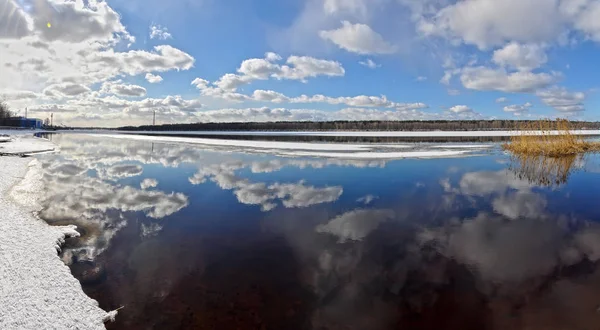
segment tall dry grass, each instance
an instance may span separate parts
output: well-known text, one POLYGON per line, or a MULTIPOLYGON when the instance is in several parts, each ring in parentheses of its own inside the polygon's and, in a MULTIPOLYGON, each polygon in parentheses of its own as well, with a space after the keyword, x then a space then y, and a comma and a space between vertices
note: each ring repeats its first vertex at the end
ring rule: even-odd
POLYGON ((600 151, 600 142, 596 142, 588 141, 582 137, 574 134, 571 123, 565 119, 558 119, 556 120, 542 120, 532 121, 519 127, 521 134, 511 137, 510 142, 503 145, 503 148, 515 154, 526 155, 540 155, 552 157, 556 157, 580 154, 588 152, 595 152, 600 151))

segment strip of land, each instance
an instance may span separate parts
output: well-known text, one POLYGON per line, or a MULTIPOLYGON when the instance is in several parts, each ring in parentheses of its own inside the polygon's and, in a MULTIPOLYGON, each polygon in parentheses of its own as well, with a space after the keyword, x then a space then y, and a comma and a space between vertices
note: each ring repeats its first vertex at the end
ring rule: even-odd
POLYGON ((10 136, 10 141, 0 143, 3 150, 10 150, 13 155, 0 156, 0 322, 0 329, 105 329, 104 320, 108 317, 114 317, 114 313, 107 313, 98 307, 98 303, 85 295, 78 280, 73 277, 68 267, 60 260, 57 251, 66 236, 78 236, 74 226, 51 226, 36 217, 34 213, 39 210, 37 203, 37 193, 42 189, 40 179, 43 173, 39 163, 34 159, 20 156, 47 151, 56 148, 50 142, 24 135, 10 136))
MULTIPOLYGON (((525 132, 517 130, 490 130, 486 131, 114 131, 121 134, 149 135, 180 136, 196 135, 235 136, 315 136, 326 137, 330 136, 349 137, 504 137, 519 136, 524 134, 529 135, 539 135, 543 134, 556 135, 562 134, 562 131, 527 131, 525 132)), ((571 134, 586 136, 600 136, 600 130, 573 130, 571 134)))
POLYGON ((143 141, 169 143, 182 143, 202 145, 214 148, 224 148, 231 151, 250 153, 267 153, 282 156, 298 156, 355 159, 387 159, 455 157, 471 154, 494 147, 494 144, 466 144, 460 145, 454 144, 446 146, 442 144, 429 145, 425 144, 383 144, 379 143, 365 144, 331 143, 289 142, 270 141, 217 139, 186 137, 165 136, 126 134, 96 134, 96 136, 119 139, 127 139, 143 141))

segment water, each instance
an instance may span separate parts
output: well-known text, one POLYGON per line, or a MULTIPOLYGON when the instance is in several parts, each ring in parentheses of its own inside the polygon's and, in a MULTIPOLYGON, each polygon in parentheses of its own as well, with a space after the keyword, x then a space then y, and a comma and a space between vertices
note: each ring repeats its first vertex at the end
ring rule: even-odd
POLYGON ((370 161, 309 158, 283 158, 207 149, 196 145, 174 145, 69 134, 51 137, 61 148, 61 153, 39 156, 45 170, 41 217, 52 224, 77 224, 83 237, 68 239, 61 256, 89 294, 107 311, 122 307, 116 323, 106 324, 109 329, 594 329, 600 320, 600 272, 596 271, 600 252, 600 210, 597 206, 600 187, 600 159, 596 156, 557 160, 539 159, 512 159, 498 150, 475 157, 425 160, 370 161))

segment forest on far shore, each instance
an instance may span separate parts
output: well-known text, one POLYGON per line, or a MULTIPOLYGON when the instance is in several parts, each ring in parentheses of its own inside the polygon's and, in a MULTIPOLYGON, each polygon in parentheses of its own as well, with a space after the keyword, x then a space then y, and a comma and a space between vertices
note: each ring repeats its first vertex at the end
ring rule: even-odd
MULTIPOLYGON (((338 121, 316 122, 307 121, 295 122, 250 122, 228 123, 206 123, 151 125, 137 126, 127 126, 118 128, 119 130, 134 131, 433 131, 437 130, 448 131, 470 131, 493 130, 517 130, 532 121, 522 120, 434 120, 430 121, 338 121)), ((600 122, 572 121, 572 129, 600 129, 600 122)))

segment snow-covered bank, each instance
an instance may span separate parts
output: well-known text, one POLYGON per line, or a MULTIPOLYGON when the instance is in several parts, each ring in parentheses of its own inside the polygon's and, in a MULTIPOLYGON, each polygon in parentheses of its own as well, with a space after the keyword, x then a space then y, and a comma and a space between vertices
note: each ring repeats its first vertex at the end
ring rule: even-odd
MULTIPOLYGON (((78 280, 73 277, 68 267, 60 259, 56 251, 66 235, 78 235, 73 226, 55 227, 47 224, 33 215, 38 208, 36 201, 37 192, 42 189, 40 179, 42 174, 40 163, 30 158, 0 156, 0 329, 104 329, 104 319, 112 315, 100 309, 97 302, 85 295, 78 280)), ((48 146, 47 142, 39 139, 25 138, 27 150, 20 151, 45 150, 48 146)), ((13 143, 7 142, 1 145, 13 143)), ((15 146, 13 150, 18 151, 15 146)))
POLYGON ((271 141, 237 140, 184 137, 140 135, 128 134, 94 134, 94 136, 110 138, 123 139, 168 143, 183 143, 204 145, 216 148, 224 148, 231 151, 261 153, 267 153, 282 156, 301 156, 351 159, 388 159, 454 157, 465 155, 494 147, 494 144, 468 144, 460 145, 454 144, 446 146, 442 144, 433 145, 408 143, 401 144, 381 143, 366 144, 332 143, 288 142, 271 141))
POLYGON ((29 155, 38 153, 49 152, 57 150, 57 146, 51 142, 47 140, 33 137, 30 131, 28 135, 23 134, 4 136, 0 136, 0 155, 29 155))
MULTIPOLYGON (((327 137, 507 137, 521 135, 521 131, 115 131, 122 134, 164 135, 200 135, 243 136, 304 136, 327 137)), ((600 135, 600 130, 573 130, 572 134, 589 136, 600 135)), ((552 131, 546 134, 558 135, 559 131, 552 131)), ((531 135, 541 134, 541 132, 527 132, 531 135)))

